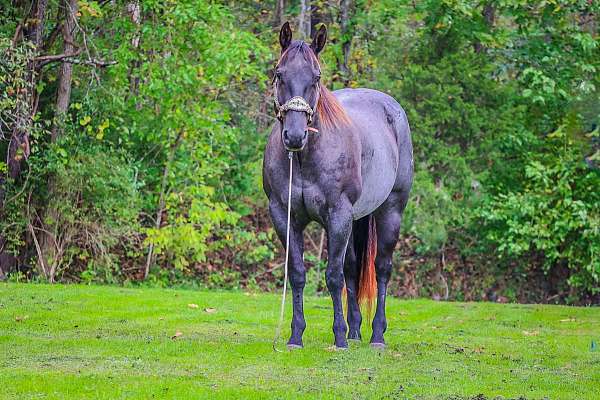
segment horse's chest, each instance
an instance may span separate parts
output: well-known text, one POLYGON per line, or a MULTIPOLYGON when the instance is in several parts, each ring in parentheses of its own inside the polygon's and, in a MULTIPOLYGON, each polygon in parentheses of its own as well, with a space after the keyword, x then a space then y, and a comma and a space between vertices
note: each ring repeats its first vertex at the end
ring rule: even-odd
POLYGON ((303 182, 302 191, 302 205, 310 219, 323 222, 322 217, 328 208, 327 199, 326 195, 317 183, 303 182))
POLYGON ((299 172, 299 180, 298 184, 302 187, 302 204, 310 219, 323 222, 330 210, 342 205, 342 197, 347 198, 351 204, 357 200, 360 194, 360 165, 357 159, 347 154, 340 152, 337 157, 329 157, 327 162, 322 162, 317 165, 305 165, 299 172))

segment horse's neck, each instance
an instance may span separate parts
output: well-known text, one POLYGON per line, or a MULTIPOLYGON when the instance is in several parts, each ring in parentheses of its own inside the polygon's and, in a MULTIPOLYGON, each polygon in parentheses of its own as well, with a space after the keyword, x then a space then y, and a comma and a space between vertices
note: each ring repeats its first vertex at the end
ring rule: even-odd
POLYGON ((301 153, 302 162, 306 163, 306 165, 312 165, 322 170, 322 168, 331 169, 332 162, 336 162, 341 157, 345 155, 353 155, 357 151, 360 156, 360 140, 354 131, 341 132, 336 129, 332 130, 324 130, 317 120, 314 126, 318 131, 318 133, 309 132, 309 138, 306 147, 301 153))

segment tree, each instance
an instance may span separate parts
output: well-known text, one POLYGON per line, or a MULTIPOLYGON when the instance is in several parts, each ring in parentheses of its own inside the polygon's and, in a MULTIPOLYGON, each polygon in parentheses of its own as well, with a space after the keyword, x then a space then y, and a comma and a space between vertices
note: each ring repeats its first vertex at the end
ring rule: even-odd
POLYGON ((349 60, 351 49, 353 32, 351 20, 354 6, 354 2, 351 0, 342 0, 340 6, 341 11, 340 14, 340 22, 342 42, 342 59, 339 66, 343 81, 345 86, 347 86, 350 80, 349 60))
POLYGON ((301 39, 306 40, 310 40, 311 30, 311 0, 301 0, 300 5, 300 13, 298 19, 298 31, 301 39))
MULTIPOLYGON (((56 100, 56 112, 54 124, 52 131, 51 140, 54 142, 62 132, 66 113, 68 109, 71 93, 71 89, 73 70, 73 65, 69 60, 63 59, 60 69, 59 78, 56 100)), ((77 22, 78 4, 77 0, 63 0, 62 3, 64 16, 64 22, 62 23, 63 49, 64 56, 73 56, 78 54, 77 48, 74 42, 74 32, 77 22)))

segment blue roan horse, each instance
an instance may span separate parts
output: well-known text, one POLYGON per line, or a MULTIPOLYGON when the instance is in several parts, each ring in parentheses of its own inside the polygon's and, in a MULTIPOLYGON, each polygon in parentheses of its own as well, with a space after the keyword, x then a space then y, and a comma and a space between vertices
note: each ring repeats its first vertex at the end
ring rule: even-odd
POLYGON ((345 89, 331 92, 321 85, 318 55, 325 45, 327 33, 325 26, 321 26, 310 45, 300 41, 293 41, 290 26, 286 22, 280 32, 281 56, 277 66, 274 81, 275 107, 279 122, 274 125, 265 151, 263 173, 264 190, 269 200, 270 213, 276 232, 285 247, 287 215, 289 167, 288 152, 293 150, 292 214, 290 230, 290 282, 293 294, 293 316, 288 347, 303 347, 302 336, 306 326, 303 310, 303 291, 305 284, 305 268, 303 262, 303 232, 309 221, 317 221, 327 232, 328 258, 326 282, 333 301, 335 346, 347 349, 347 339, 361 339, 360 329, 362 320, 359 303, 362 299, 374 302, 376 292, 377 306, 372 325, 371 346, 383 347, 386 328, 385 304, 386 292, 392 269, 392 254, 398 239, 402 216, 412 184, 413 160, 410 130, 405 113, 397 101, 383 93, 368 89, 345 89), (342 311, 342 292, 345 282, 347 293, 347 326, 342 311))

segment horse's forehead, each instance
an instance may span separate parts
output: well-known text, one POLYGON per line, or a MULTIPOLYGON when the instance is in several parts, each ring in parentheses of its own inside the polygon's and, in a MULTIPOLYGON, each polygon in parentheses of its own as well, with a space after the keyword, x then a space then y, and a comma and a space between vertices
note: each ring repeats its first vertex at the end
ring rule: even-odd
POLYGON ((319 73, 318 69, 313 64, 310 59, 307 60, 300 52, 290 57, 289 57, 284 66, 284 69, 289 72, 291 76, 313 76, 319 73))

